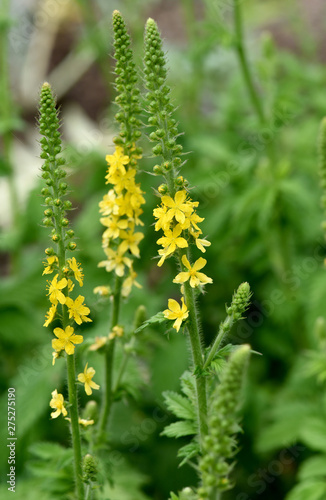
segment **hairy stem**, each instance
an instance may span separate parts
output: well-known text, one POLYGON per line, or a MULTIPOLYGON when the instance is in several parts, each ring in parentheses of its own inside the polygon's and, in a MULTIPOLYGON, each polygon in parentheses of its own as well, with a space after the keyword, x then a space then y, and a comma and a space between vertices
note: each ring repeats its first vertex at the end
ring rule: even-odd
MULTIPOLYGON (((105 370, 104 393, 104 399, 99 425, 99 440, 105 431, 113 400, 113 365, 115 345, 115 339, 113 338, 107 343, 105 354, 105 370)), ((119 320, 120 304, 121 295, 122 277, 116 276, 114 293, 113 297, 111 323, 110 332, 116 326, 119 320)))

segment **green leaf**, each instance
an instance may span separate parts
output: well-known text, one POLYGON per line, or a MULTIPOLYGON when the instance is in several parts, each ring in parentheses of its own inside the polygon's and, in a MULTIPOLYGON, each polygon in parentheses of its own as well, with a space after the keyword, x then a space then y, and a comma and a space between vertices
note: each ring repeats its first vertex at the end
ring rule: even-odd
POLYGON ((162 394, 165 399, 165 402, 168 408, 173 414, 179 418, 183 419, 196 420, 196 415, 195 410, 191 402, 186 398, 173 391, 166 391, 162 394))
POLYGON ((194 406, 196 402, 196 393, 195 378, 189 371, 185 371, 181 377, 180 379, 181 383, 181 388, 182 392, 186 395, 191 402, 192 402, 194 406))
POLYGON ((151 326, 162 323, 167 320, 166 319, 164 316, 163 312, 159 312, 144 322, 140 327, 136 329, 134 333, 138 333, 140 332, 149 326, 151 326))
POLYGON ((322 481, 309 481, 299 484, 287 495, 285 500, 324 500, 326 493, 326 482, 322 481))
POLYGON ((299 470, 298 477, 300 481, 316 478, 318 476, 326 476, 326 455, 317 455, 319 456, 314 456, 304 461, 299 470))
POLYGON ((305 420, 300 433, 300 436, 304 444, 308 446, 312 449, 318 451, 326 451, 326 422, 318 417, 310 417, 305 420))
POLYGON ((185 457, 179 465, 180 468, 183 465, 189 460, 195 456, 199 454, 200 450, 199 444, 197 442, 193 441, 192 442, 180 448, 178 452, 178 457, 185 457))
POLYGON ((194 423, 189 421, 178 421, 180 422, 175 422, 167 426, 161 434, 162 435, 164 435, 168 437, 173 437, 178 438, 183 436, 192 435, 196 434, 196 428, 194 423))

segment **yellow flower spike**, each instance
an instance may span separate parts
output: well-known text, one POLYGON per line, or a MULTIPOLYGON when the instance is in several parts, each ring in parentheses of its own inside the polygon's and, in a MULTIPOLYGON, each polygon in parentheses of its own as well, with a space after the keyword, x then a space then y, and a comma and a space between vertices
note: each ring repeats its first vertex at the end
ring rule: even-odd
POLYGON ((52 339, 52 348, 57 351, 65 350, 68 355, 73 354, 75 349, 75 344, 81 344, 83 341, 83 335, 74 335, 74 328, 68 325, 64 330, 60 328, 55 328, 54 333, 58 339, 52 339))
POLYGON ((90 313, 90 309, 83 304, 84 298, 84 297, 80 295, 74 300, 69 297, 66 298, 66 302, 65 303, 68 308, 69 314, 69 318, 71 319, 73 318, 75 322, 79 325, 83 322, 91 322, 92 320, 86 316, 90 313))
POLYGON ((182 228, 179 223, 171 231, 170 229, 165 231, 165 236, 161 237, 156 243, 163 245, 164 250, 159 251, 159 253, 162 257, 158 264, 158 267, 162 265, 166 257, 174 252, 178 248, 183 248, 188 247, 188 243, 184 238, 180 236, 182 232, 182 228))
POLYGON ((52 304, 50 308, 47 312, 45 318, 46 320, 43 326, 46 327, 53 321, 57 310, 57 306, 56 304, 52 304))
POLYGON ((116 326, 115 325, 110 333, 109 332, 108 339, 111 340, 117 337, 122 337, 124 333, 124 328, 117 325, 116 326))
POLYGON ((83 278, 84 276, 81 268, 81 264, 80 264, 76 261, 75 257, 71 257, 73 258, 67 260, 69 266, 72 271, 73 271, 75 279, 77 280, 81 288, 83 285, 83 278))
POLYGON ((60 291, 65 288, 66 288, 68 283, 65 277, 58 282, 57 280, 59 275, 57 274, 56 274, 51 282, 47 282, 49 283, 48 288, 48 293, 51 303, 56 304, 59 302, 64 305, 66 299, 65 295, 60 291))
POLYGON ((186 214, 190 214, 193 209, 190 203, 185 203, 187 195, 187 192, 184 190, 179 190, 175 195, 174 199, 169 196, 162 196, 161 200, 163 204, 169 208, 166 216, 169 221, 174 217, 178 223, 185 223, 186 214))
POLYGON ((181 300, 182 304, 180 307, 180 305, 177 301, 173 299, 169 299, 168 302, 168 309, 164 310, 163 313, 165 318, 171 320, 175 320, 173 325, 173 329, 174 327, 178 333, 179 331, 183 320, 184 320, 188 318, 189 312, 184 302, 184 298, 182 296, 181 300))
POLYGON ((86 365, 83 373, 78 374, 78 381, 84 384, 85 386, 85 391, 87 395, 91 395, 92 393, 92 388, 95 389, 99 389, 100 387, 99 385, 92 381, 92 379, 96 372, 95 371, 92 367, 88 368, 88 362, 86 365))
POLYGON ((64 405, 64 400, 63 395, 57 392, 57 390, 55 390, 51 393, 52 397, 52 398, 49 404, 51 408, 56 409, 56 411, 51 413, 51 418, 57 418, 61 413, 64 417, 65 416, 67 415, 67 411, 64 405))
POLYGON ((187 255, 182 255, 182 261, 183 265, 188 269, 188 271, 179 273, 172 282, 180 284, 190 280, 190 285, 193 289, 199 285, 209 284, 214 281, 203 273, 197 271, 201 269, 206 265, 207 261, 201 257, 195 262, 192 267, 186 256, 187 255))
POLYGON ((50 274, 54 271, 54 267, 58 262, 58 257, 55 255, 54 255, 47 258, 46 262, 44 262, 45 267, 46 266, 42 274, 42 275, 46 274, 50 274))

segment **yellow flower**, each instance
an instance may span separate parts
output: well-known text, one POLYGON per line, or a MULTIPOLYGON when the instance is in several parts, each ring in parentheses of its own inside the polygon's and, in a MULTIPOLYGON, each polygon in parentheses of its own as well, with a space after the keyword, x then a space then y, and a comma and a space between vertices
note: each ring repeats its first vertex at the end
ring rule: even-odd
POLYGON ((42 274, 42 275, 47 274, 51 274, 54 270, 54 265, 58 262, 58 258, 55 254, 55 256, 52 256, 48 257, 46 262, 44 262, 45 267, 46 266, 42 274))
POLYGON ((107 337, 103 336, 101 337, 96 337, 95 340, 94 344, 92 344, 89 348, 90 351, 95 351, 99 349, 105 345, 107 341, 107 337))
POLYGON ((163 313, 166 319, 175 320, 174 325, 173 323, 173 328, 175 328, 177 332, 179 331, 182 321, 188 318, 189 312, 184 302, 184 298, 182 297, 181 299, 182 305, 181 307, 177 301, 173 299, 169 299, 168 302, 168 309, 166 309, 163 313))
POLYGON ((170 227, 170 220, 167 219, 167 210, 168 210, 166 206, 161 206, 163 207, 158 207, 153 211, 154 217, 158 219, 155 225, 155 231, 159 231, 157 230, 162 229, 164 231, 170 227))
POLYGON ((101 218, 100 220, 101 224, 107 227, 107 228, 103 234, 104 239, 105 238, 112 238, 114 239, 119 237, 120 231, 122 229, 126 229, 128 226, 128 220, 126 219, 120 219, 119 217, 115 216, 107 216, 109 217, 101 218))
POLYGON ((112 330, 109 334, 108 338, 111 340, 116 337, 122 337, 124 332, 123 328, 117 325, 115 326, 114 326, 112 330))
MULTIPOLYGON (((90 426, 88 425, 92 425, 94 424, 94 420, 83 419, 79 417, 78 422, 81 425, 85 427, 90 426)), ((71 422, 71 419, 68 417, 67 417, 64 419, 68 421, 71 422)))
POLYGON ((164 250, 160 250, 159 253, 162 256, 158 264, 158 267, 162 265, 166 257, 171 254, 175 251, 177 247, 182 248, 188 247, 187 241, 182 237, 180 237, 182 230, 181 226, 179 224, 173 228, 173 230, 169 229, 165 231, 165 236, 156 241, 164 247, 164 250))
POLYGON ((65 295, 60 291, 65 288, 66 288, 68 283, 66 279, 67 278, 63 278, 58 282, 57 280, 59 275, 57 274, 56 274, 52 281, 47 283, 49 283, 48 288, 48 293, 50 301, 54 304, 56 304, 59 302, 64 305, 66 299, 65 295))
POLYGON ((55 328, 54 333, 58 339, 52 339, 52 348, 57 351, 65 350, 68 355, 73 354, 75 349, 75 344, 81 344, 83 341, 83 336, 74 334, 74 328, 68 325, 64 330, 60 328, 55 328))
POLYGON ((115 270, 116 274, 121 277, 124 275, 124 270, 126 265, 130 269, 132 262, 129 258, 123 256, 119 251, 117 252, 110 248, 105 248, 105 252, 108 258, 108 260, 103 261, 98 264, 99 267, 105 267, 107 272, 112 272, 110 271, 115 270))
POLYGON ((106 286, 98 286, 94 288, 93 293, 97 294, 101 296, 109 296, 111 292, 111 291, 110 287, 106 286))
POLYGON ((64 405, 64 399, 62 394, 56 392, 58 391, 56 390, 51 393, 52 397, 52 398, 49 404, 51 408, 56 409, 56 411, 51 413, 51 418, 56 418, 62 413, 63 417, 67 415, 67 411, 64 405))
POLYGON ((200 217, 194 212, 191 214, 186 214, 186 218, 184 224, 182 225, 183 229, 186 229, 190 227, 191 224, 197 231, 200 231, 200 229, 197 224, 197 223, 204 221, 204 218, 200 217))
POLYGON ((211 242, 207 241, 206 239, 202 239, 196 238, 195 242, 198 249, 201 250, 204 254, 206 251, 207 250, 203 247, 207 247, 211 245, 211 242))
POLYGON ((143 287, 136 280, 137 274, 131 267, 130 270, 130 274, 124 281, 122 285, 122 295, 124 298, 128 297, 134 284, 139 289, 143 287))
POLYGON ((179 273, 172 282, 180 284, 190 280, 190 285, 192 288, 209 283, 212 283, 212 279, 208 277, 203 273, 197 272, 201 269, 206 265, 207 261, 201 257, 195 262, 192 267, 186 256, 187 255, 182 255, 182 261, 183 265, 188 269, 188 271, 179 273))
POLYGON ((167 220, 171 220, 174 216, 179 223, 184 223, 186 218, 185 214, 189 214, 193 211, 191 204, 185 203, 187 195, 187 192, 184 190, 179 190, 175 195, 174 199, 169 196, 162 196, 161 200, 163 204, 169 208, 166 216, 167 220))
POLYGON ((123 241, 122 242, 119 246, 119 251, 122 255, 123 254, 129 249, 130 251, 134 256, 139 257, 140 253, 138 246, 140 242, 144 237, 143 233, 139 232, 136 233, 124 231, 120 231, 120 237, 123 241))
POLYGON ((72 271, 73 271, 75 278, 78 282, 81 287, 83 286, 83 278, 84 276, 82 272, 82 269, 80 268, 81 264, 80 264, 76 261, 75 257, 72 258, 67 260, 69 266, 72 271))
POLYGON ((129 162, 129 157, 126 155, 124 155, 124 151, 122 147, 118 146, 117 146, 115 151, 113 155, 108 155, 106 156, 106 160, 109 165, 109 167, 110 171, 115 172, 113 171, 120 170, 123 174, 126 171, 124 165, 127 165, 129 162))
POLYGON ((110 189, 107 194, 105 194, 101 202, 99 203, 100 211, 104 216, 110 215, 112 214, 117 215, 118 213, 119 208, 117 204, 117 198, 115 193, 113 189, 110 189))
POLYGON ((55 316, 57 308, 57 306, 56 304, 52 304, 50 308, 47 312, 45 318, 46 320, 43 326, 47 327, 53 320, 55 316))
POLYGON ((59 357, 59 352, 55 351, 53 352, 52 353, 52 366, 56 365, 55 364, 56 359, 60 358, 59 357))
POLYGON ((85 391, 87 395, 91 395, 92 393, 92 388, 95 389, 99 389, 100 387, 99 385, 92 381, 92 379, 96 372, 95 371, 92 367, 88 368, 88 362, 86 365, 83 373, 78 374, 78 381, 84 384, 85 386, 85 391))
POLYGON ((66 302, 65 303, 68 308, 69 312, 69 319, 73 318, 75 322, 79 325, 83 322, 91 322, 92 320, 86 316, 90 313, 90 309, 83 304, 84 298, 83 296, 79 295, 75 300, 75 301, 69 297, 66 298, 66 302))

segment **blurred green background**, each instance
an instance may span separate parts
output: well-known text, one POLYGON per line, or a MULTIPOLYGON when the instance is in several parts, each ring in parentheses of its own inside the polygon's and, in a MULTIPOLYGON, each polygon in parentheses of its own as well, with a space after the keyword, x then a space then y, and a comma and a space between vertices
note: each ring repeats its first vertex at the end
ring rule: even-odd
MULTIPOLYGON (((225 306, 240 283, 248 280, 255 295, 246 319, 234 330, 233 343, 249 342, 262 356, 253 356, 244 397, 243 433, 234 476, 237 485, 224 499, 247 500, 282 498, 316 500, 325 498, 325 468, 313 466, 317 457, 325 466, 326 438, 326 411, 325 386, 316 376, 325 372, 325 348, 316 334, 316 320, 325 313, 326 276, 322 269, 325 252, 316 151, 319 122, 326 113, 326 85, 325 52, 326 4, 321 0, 242 0, 241 5, 245 30, 245 43, 254 81, 264 112, 264 121, 259 120, 248 94, 235 51, 232 0, 134 0, 116 1, 94 0, 3 0, 0 9, 0 112, 1 152, 0 161, 1 233, 0 336, 1 444, 6 442, 6 404, 8 387, 15 387, 17 397, 17 498, 63 498, 70 472, 63 472, 71 456, 61 456, 61 467, 50 463, 57 443, 69 446, 69 436, 64 421, 50 422, 49 403, 51 390, 64 384, 62 365, 51 366, 50 332, 42 327, 47 306, 42 261, 50 239, 42 226, 41 187, 38 133, 36 124, 38 92, 45 79, 52 84, 60 106, 65 154, 69 160, 73 226, 78 238, 78 258, 85 270, 84 294, 94 322, 84 330, 85 337, 93 338, 107 333, 109 305, 93 296, 93 287, 107 283, 109 277, 97 265, 102 256, 98 203, 105 192, 105 155, 113 152, 112 138, 115 133, 111 15, 117 7, 125 18, 134 42, 135 57, 141 71, 143 26, 149 15, 157 21, 164 37, 170 71, 169 78, 185 151, 190 151, 183 172, 193 187, 192 196, 200 202, 199 214, 206 219, 202 226, 212 244, 207 253, 207 273, 214 281, 200 301, 205 342, 209 344, 225 314, 225 306), (312 488, 290 494, 299 479, 315 483, 312 488), (58 471, 50 479, 44 463, 58 471), (52 442, 54 449, 42 449, 41 441, 52 442)), ((119 454, 110 457, 117 484, 115 492, 107 491, 105 497, 115 500, 150 498, 160 500, 185 486, 196 484, 195 472, 188 466, 178 469, 177 442, 158 436, 171 417, 163 408, 161 391, 179 388, 179 377, 187 367, 190 357, 185 338, 181 334, 164 335, 164 331, 147 331, 139 361, 129 366, 130 394, 117 403, 111 425, 111 438, 119 454)), ((123 323, 128 326, 138 305, 145 303, 149 316, 165 308, 169 297, 177 297, 172 262, 159 269, 153 259, 157 250, 152 211, 157 201, 152 188, 157 186, 157 179, 149 174, 154 164, 146 137, 139 179, 147 196, 143 216, 145 236, 136 269, 143 288, 135 291, 123 306, 123 323)), ((7 453, 0 452, 1 498, 6 498, 7 453)), ((101 381, 102 359, 95 353, 87 356, 101 381)))

